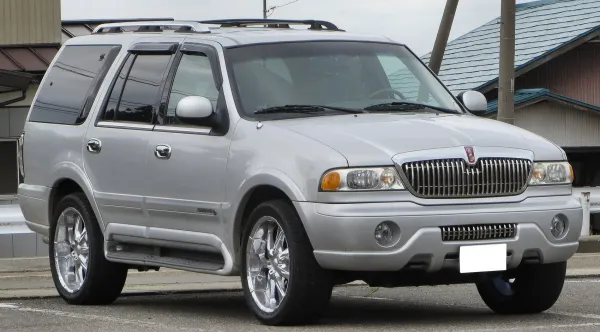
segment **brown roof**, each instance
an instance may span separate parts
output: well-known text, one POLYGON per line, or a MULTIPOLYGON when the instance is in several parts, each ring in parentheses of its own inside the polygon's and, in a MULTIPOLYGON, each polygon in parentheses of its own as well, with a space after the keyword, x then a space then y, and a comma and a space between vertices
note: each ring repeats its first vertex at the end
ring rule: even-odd
MULTIPOLYGON (((24 45, 0 45, 0 70, 4 70, 42 74, 46 71, 50 63, 60 48, 60 44, 38 44, 24 45)), ((173 20, 173 18, 140 18, 136 19, 100 20, 72 20, 62 21, 62 42, 74 37, 91 34, 94 28, 98 25, 104 23, 108 23, 143 20, 173 20)))

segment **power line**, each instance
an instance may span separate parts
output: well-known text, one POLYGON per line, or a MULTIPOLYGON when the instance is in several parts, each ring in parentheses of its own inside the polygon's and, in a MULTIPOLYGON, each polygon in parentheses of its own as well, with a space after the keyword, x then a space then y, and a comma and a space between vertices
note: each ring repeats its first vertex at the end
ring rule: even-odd
POLYGON ((264 1, 264 14, 265 18, 272 15, 275 10, 276 9, 284 7, 292 4, 299 1, 300 0, 294 0, 284 4, 275 6, 270 6, 272 7, 267 8, 266 3, 266 1, 264 1))

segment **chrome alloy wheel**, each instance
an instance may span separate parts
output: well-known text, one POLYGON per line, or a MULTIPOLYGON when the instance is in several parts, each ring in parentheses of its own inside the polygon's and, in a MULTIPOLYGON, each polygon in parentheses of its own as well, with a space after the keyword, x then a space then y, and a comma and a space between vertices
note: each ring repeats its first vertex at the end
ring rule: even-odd
POLYGON ((58 218, 54 238, 54 257, 57 275, 60 282, 63 288, 70 293, 76 292, 80 289, 84 282, 87 274, 89 258, 89 251, 88 236, 82 216, 79 211, 72 207, 64 210, 58 218))
POLYGON ((247 279, 249 290, 255 303, 263 312, 272 313, 279 307, 286 295, 290 276, 290 265, 288 245, 284 232, 277 220, 271 217, 261 217, 251 231, 246 250, 246 259, 247 279))

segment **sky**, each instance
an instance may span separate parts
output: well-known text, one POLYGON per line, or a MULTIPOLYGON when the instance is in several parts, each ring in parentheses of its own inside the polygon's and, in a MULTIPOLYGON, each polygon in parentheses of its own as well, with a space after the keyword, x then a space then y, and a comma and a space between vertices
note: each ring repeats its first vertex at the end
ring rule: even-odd
MULTIPOLYGON (((288 5, 276 9, 269 18, 292 19, 320 19, 333 22, 339 27, 349 32, 382 35, 407 45, 420 56, 432 51, 433 46, 445 6, 447 0, 284 0, 267 0, 268 7, 282 5, 294 1, 288 5)), ((171 17, 182 20, 199 20, 223 18, 262 18, 262 0, 105 0, 99 1, 83 0, 61 0, 63 20, 80 19, 155 18, 171 17)), ((450 38, 454 39, 500 16, 500 0, 460 0, 450 38)), ((532 0, 517 0, 517 3, 529 2, 532 0)))

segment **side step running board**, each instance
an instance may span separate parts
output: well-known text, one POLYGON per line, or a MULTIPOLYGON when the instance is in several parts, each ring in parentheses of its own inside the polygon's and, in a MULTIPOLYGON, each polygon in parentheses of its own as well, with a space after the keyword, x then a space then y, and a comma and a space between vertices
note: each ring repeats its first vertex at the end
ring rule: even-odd
POLYGON ((222 274, 225 264, 222 255, 214 253, 205 253, 186 250, 127 243, 122 243, 114 241, 105 242, 105 255, 107 260, 118 263, 130 264, 136 266, 163 267, 194 272, 216 274, 222 274))

